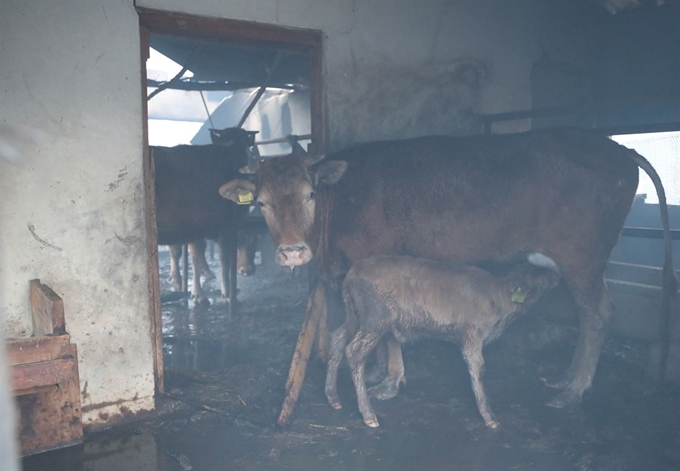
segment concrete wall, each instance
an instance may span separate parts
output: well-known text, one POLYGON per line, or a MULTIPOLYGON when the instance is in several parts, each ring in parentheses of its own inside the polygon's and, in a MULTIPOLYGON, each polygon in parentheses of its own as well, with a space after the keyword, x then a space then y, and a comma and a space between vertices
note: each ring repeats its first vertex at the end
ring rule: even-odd
POLYGON ((324 66, 325 72, 328 150, 333 150, 358 141, 406 137, 427 134, 449 134, 477 132, 480 128, 475 113, 509 111, 530 107, 530 75, 532 63, 543 53, 537 36, 543 32, 544 2, 525 0, 510 2, 495 0, 461 1, 439 0, 418 1, 410 0, 340 0, 329 2, 306 0, 261 0, 245 2, 234 0, 198 0, 191 2, 176 0, 137 0, 137 6, 208 16, 223 17, 322 30, 324 34, 324 66))
MULTIPOLYGON (((47 143, 22 147, 29 159, 24 167, 7 169, 0 174, 0 307, 6 315, 5 331, 10 337, 31 335, 27 281, 38 277, 64 298, 68 330, 79 347, 81 383, 85 423, 105 422, 111 414, 153 407, 153 370, 148 311, 145 216, 142 170, 142 128, 138 20, 132 0, 89 1, 73 0, 68 2, 4 0, 0 9, 0 120, 37 126, 50 134, 47 143)), ((329 151, 360 140, 403 137, 429 133, 467 133, 479 130, 476 112, 500 112, 530 107, 530 66, 540 57, 545 3, 537 0, 420 1, 346 0, 323 2, 308 0, 194 0, 137 0, 137 6, 181 12, 324 30, 325 98, 329 151)))
POLYGON ((138 18, 131 1, 92 2, 83 0, 66 2, 5 0, 0 8, 0 120, 39 127, 49 135, 42 145, 20 145, 27 159, 22 167, 3 166, 0 177, 0 309, 6 314, 5 333, 12 338, 31 335, 28 281, 38 277, 64 298, 67 329, 78 346, 83 411, 85 424, 101 421, 124 410, 152 409, 154 389, 152 354, 149 330, 144 192, 142 173, 142 126, 138 18))

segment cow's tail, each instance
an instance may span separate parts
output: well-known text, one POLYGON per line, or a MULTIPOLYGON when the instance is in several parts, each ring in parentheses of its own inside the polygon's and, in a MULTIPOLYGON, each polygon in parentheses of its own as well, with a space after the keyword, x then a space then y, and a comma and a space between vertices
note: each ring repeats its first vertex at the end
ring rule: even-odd
POLYGON ((669 217, 665 192, 659 176, 649 161, 634 151, 630 151, 629 156, 651 179, 655 187, 658 196, 662 225, 664 244, 663 280, 662 289, 662 304, 660 329, 661 349, 659 363, 659 376, 660 380, 664 379, 670 343, 671 327, 679 305, 678 298, 678 287, 679 283, 674 270, 672 252, 672 242, 669 221, 669 217))

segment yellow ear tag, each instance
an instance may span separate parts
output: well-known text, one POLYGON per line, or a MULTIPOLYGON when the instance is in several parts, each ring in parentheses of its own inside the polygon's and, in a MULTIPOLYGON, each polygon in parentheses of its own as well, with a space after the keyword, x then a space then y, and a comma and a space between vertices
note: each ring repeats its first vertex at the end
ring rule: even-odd
POLYGON ((513 291, 512 295, 511 300, 514 303, 524 303, 525 299, 525 294, 522 288, 522 286, 517 286, 513 291))
POLYGON ((242 205, 247 205, 249 204, 254 200, 253 193, 249 191, 243 191, 245 192, 240 192, 238 195, 238 200, 237 204, 242 205))

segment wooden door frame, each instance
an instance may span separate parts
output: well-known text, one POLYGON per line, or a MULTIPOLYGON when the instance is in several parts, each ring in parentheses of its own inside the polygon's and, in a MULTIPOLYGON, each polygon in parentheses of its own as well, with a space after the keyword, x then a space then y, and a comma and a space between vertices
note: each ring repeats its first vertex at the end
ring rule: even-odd
POLYGON ((317 30, 293 28, 247 21, 206 17, 141 8, 137 8, 140 21, 141 71, 142 89, 143 169, 146 197, 146 217, 149 281, 149 313, 151 322, 150 329, 154 361, 154 373, 156 394, 164 393, 162 321, 161 312, 155 201, 155 181, 154 170, 150 160, 148 144, 148 121, 146 61, 149 55, 149 34, 153 33, 196 38, 196 37, 251 42, 265 42, 279 44, 283 47, 296 47, 309 53, 311 66, 310 77, 310 105, 312 144, 311 153, 322 154, 325 148, 325 131, 323 97, 322 31, 317 30))

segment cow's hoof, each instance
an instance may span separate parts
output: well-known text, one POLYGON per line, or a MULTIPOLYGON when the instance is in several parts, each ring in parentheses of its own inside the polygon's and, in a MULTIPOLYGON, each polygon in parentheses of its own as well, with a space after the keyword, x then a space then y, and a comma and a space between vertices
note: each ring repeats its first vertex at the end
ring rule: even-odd
POLYGON ((397 396, 399 391, 398 382, 396 385, 393 381, 387 378, 379 384, 375 386, 368 389, 369 395, 379 400, 386 400, 391 399, 397 396))
POLYGON ((205 295, 201 295, 197 296, 192 294, 191 299, 197 304, 195 305, 204 306, 210 306, 210 301, 205 295))
MULTIPOLYGON (((222 291, 221 292, 221 296, 226 299, 228 300, 229 298, 228 294, 226 292, 222 291)), ((240 289, 237 289, 236 291, 236 295, 238 295, 240 293, 240 289)))
POLYGON ((548 387, 556 389, 564 389, 570 384, 570 379, 565 375, 561 375, 551 378, 547 378, 543 377, 539 379, 548 387))
POLYGON ((557 408, 562 408, 576 406, 580 404, 581 400, 581 396, 569 388, 564 390, 554 398, 546 403, 547 406, 557 408))

